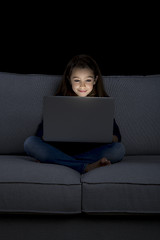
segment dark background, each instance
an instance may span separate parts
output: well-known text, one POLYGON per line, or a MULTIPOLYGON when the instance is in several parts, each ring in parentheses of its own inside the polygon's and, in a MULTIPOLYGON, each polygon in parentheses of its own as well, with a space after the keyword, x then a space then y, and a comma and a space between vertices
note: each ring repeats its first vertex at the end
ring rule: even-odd
POLYGON ((125 5, 125 7, 116 5, 111 7, 106 5, 99 7, 93 3, 88 8, 84 2, 77 2, 74 4, 64 6, 61 2, 60 7, 52 6, 45 6, 41 5, 35 6, 30 5, 18 6, 17 11, 13 10, 12 7, 0 10, 5 13, 1 18, 0 51, 0 71, 5 72, 28 73, 57 74, 63 74, 65 67, 68 62, 74 55, 83 53, 91 55, 98 63, 103 75, 137 75, 160 74, 159 62, 160 57, 159 14, 155 11, 159 9, 155 5, 153 10, 151 6, 146 4, 142 7, 138 6, 125 5))
POLYGON ((91 55, 98 63, 100 68, 103 75, 139 75, 156 74, 160 73, 159 58, 159 43, 158 45, 151 43, 154 45, 145 46, 147 45, 144 39, 143 39, 138 36, 139 39, 132 38, 133 43, 132 43, 124 37, 116 41, 115 39, 111 38, 108 40, 102 42, 98 41, 94 44, 84 43, 80 42, 80 46, 76 46, 74 41, 69 40, 68 44, 66 40, 62 41, 58 41, 58 40, 53 37, 49 40, 43 39, 41 44, 38 38, 35 38, 26 43, 23 44, 23 41, 14 43, 14 41, 8 45, 4 44, 5 48, 1 52, 1 58, 0 71, 10 72, 25 73, 59 74, 63 74, 64 69, 67 63, 74 55, 83 53, 91 55))

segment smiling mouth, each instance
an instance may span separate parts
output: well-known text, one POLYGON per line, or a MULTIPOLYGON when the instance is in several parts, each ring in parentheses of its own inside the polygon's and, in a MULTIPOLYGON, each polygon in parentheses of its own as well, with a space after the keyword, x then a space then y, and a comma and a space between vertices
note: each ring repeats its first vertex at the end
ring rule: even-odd
POLYGON ((78 91, 81 92, 85 92, 87 91, 81 90, 78 91))

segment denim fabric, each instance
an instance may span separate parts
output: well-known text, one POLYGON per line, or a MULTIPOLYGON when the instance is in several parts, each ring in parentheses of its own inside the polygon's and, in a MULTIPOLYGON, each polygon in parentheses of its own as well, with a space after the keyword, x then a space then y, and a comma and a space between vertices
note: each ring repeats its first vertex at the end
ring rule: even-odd
POLYGON ((125 150, 124 145, 120 142, 114 142, 110 144, 105 144, 97 148, 95 148, 87 152, 82 153, 77 155, 71 156, 65 153, 45 142, 39 137, 35 136, 30 136, 25 140, 24 145, 24 150, 26 154, 38 160, 42 163, 52 163, 64 165, 74 169, 80 173, 84 173, 84 172, 86 165, 97 161, 103 157, 105 157, 113 163, 114 163, 118 162, 122 160, 125 154, 125 150))

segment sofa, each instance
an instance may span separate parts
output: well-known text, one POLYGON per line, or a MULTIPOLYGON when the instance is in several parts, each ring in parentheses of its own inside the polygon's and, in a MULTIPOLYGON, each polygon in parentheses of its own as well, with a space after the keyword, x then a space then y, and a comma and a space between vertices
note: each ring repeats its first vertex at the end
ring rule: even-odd
POLYGON ((27 137, 34 135, 42 118, 43 96, 54 94, 61 80, 61 75, 31 74, 0 72, 0 172, 0 239, 57 239, 73 239, 77 240, 82 239, 130 239, 156 239, 160 232, 160 123, 160 75, 145 75, 103 76, 104 85, 108 94, 115 98, 115 118, 119 126, 126 153, 122 161, 111 165, 94 169, 82 175, 73 169, 62 165, 40 163, 35 159, 26 155, 24 151, 24 142, 27 137))

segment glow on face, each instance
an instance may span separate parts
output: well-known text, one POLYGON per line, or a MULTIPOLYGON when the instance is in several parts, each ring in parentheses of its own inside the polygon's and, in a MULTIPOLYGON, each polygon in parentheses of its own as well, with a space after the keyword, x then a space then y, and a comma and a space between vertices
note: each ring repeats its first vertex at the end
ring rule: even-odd
POLYGON ((78 96, 82 97, 86 97, 92 90, 95 83, 95 78, 94 74, 92 70, 88 68, 74 68, 71 75, 70 79, 72 87, 72 89, 78 96))

